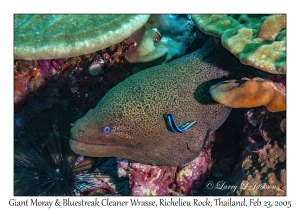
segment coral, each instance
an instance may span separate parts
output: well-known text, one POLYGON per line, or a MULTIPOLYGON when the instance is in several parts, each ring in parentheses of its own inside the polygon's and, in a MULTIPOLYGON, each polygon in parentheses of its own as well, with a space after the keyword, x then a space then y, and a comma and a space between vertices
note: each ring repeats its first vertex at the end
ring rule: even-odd
POLYGON ((156 166, 147 165, 138 163, 131 163, 129 166, 129 171, 130 175, 129 180, 129 184, 131 192, 131 195, 140 195, 138 196, 145 195, 168 195, 168 187, 174 180, 176 169, 176 167, 156 166))
MULTIPOLYGON (((229 195, 243 195, 241 196, 250 195, 256 196, 267 195, 286 195, 286 138, 285 134, 281 129, 281 125, 285 118, 285 113, 283 112, 271 113, 266 111, 264 107, 259 107, 251 110, 251 118, 257 119, 255 124, 251 121, 246 120, 244 126, 240 140, 242 144, 243 150, 233 173, 226 181, 228 183, 237 186, 237 190, 229 195)), ((245 119, 250 115, 246 114, 245 119)))
POLYGON ((46 76, 52 76, 58 73, 58 72, 63 70, 67 68, 68 64, 68 60, 62 59, 54 59, 50 60, 39 60, 38 62, 40 70, 41 75, 46 76))
POLYGON ((208 176, 211 165, 211 144, 207 144, 203 149, 198 157, 192 161, 188 163, 183 166, 176 167, 158 166, 147 165, 138 163, 130 163, 128 171, 129 175, 129 187, 132 195, 140 195, 138 196, 147 195, 156 195, 160 196, 165 195, 193 195, 198 193, 197 189, 204 184, 204 182, 208 176))
POLYGON ((147 23, 139 30, 126 40, 127 43, 135 43, 135 47, 130 50, 128 50, 125 54, 127 60, 132 63, 139 62, 148 62, 160 59, 160 63, 165 63, 186 53, 189 48, 193 45, 199 46, 199 43, 194 41, 203 39, 195 29, 194 24, 189 15, 158 15, 152 14, 149 19, 147 23))
POLYGON ((97 15, 93 14, 89 15, 65 14, 61 15, 56 14, 52 15, 48 14, 29 15, 25 14, 16 14, 14 17, 14 55, 15 59, 30 60, 53 59, 71 57, 92 53, 118 43, 129 37, 132 33, 141 28, 147 21, 150 15, 124 15, 120 14, 106 15, 105 14, 97 15))
POLYGON ((23 60, 15 60, 14 67, 14 102, 17 103, 22 101, 27 95, 31 93, 36 94, 40 92, 46 85, 46 80, 51 77, 55 75, 59 74, 68 67, 67 60, 61 59, 54 59, 50 60, 28 61, 27 60, 21 61, 23 60))
POLYGON ((128 175, 128 170, 129 164, 128 160, 120 158, 115 158, 117 159, 118 167, 118 176, 121 177, 127 177, 128 175))
MULTIPOLYGON (((177 126, 196 119, 198 124, 211 126, 211 116, 222 124, 215 132, 205 132, 200 138, 198 134, 189 137, 196 125, 183 134, 173 133, 175 140, 179 134, 185 137, 166 145, 164 141, 172 138, 160 138, 158 130, 151 130, 146 138, 138 138, 147 141, 144 148, 140 141, 133 142, 133 147, 141 152, 143 158, 153 165, 146 165, 125 159, 112 157, 96 158, 73 154, 69 146, 69 127, 74 125, 74 121, 82 117, 102 99, 107 100, 104 95, 119 83, 131 75, 146 68, 159 63, 165 63, 177 57, 191 52, 192 48, 202 45, 202 38, 210 39, 219 44, 219 38, 210 38, 195 27, 189 15, 151 15, 146 24, 126 39, 114 44, 107 48, 87 54, 64 58, 55 58, 40 60, 14 60, 15 97, 14 112, 15 152, 14 195, 76 195, 80 196, 125 195, 166 195, 170 196, 195 195, 286 195, 286 117, 284 111, 274 112, 274 107, 269 112, 265 106, 251 108, 233 109, 224 123, 223 110, 216 109, 210 114, 204 110, 192 111, 190 102, 186 102, 175 110, 169 109, 166 113, 174 114, 177 126), (156 146, 164 148, 161 159, 169 164, 176 158, 180 160, 187 157, 178 150, 180 142, 185 141, 184 146, 196 155, 183 165, 160 166, 155 164, 148 153, 156 153, 155 147, 147 142, 151 137, 156 146), (45 176, 48 181, 56 178, 52 186, 62 186, 61 190, 41 187, 43 183, 47 185, 46 181, 39 182, 45 176), (68 115, 63 124, 67 125, 67 130, 60 134, 65 129, 61 126, 59 116, 68 115), (220 189, 218 183, 238 187, 235 189, 220 189), (202 145, 192 139, 207 139, 203 149, 202 145), (125 58, 131 54, 133 59, 142 60, 129 63, 125 58), (209 190, 206 184, 212 182, 216 185, 209 190), (58 168, 54 163, 62 163, 58 168), (59 182, 59 178, 63 178, 65 182, 59 182), (175 151, 169 156, 168 151, 175 151), (203 112, 207 113, 197 118, 203 112), (66 176, 67 171, 71 176, 66 176)), ((285 94, 285 75, 272 74, 244 65, 222 46, 208 46, 204 51, 196 52, 174 61, 170 75, 178 75, 175 89, 170 85, 157 95, 149 94, 148 89, 143 92, 146 83, 137 79, 129 84, 134 93, 142 91, 144 100, 138 108, 142 109, 159 96, 170 95, 165 101, 167 105, 176 103, 192 92, 192 98, 204 107, 219 106, 210 96, 209 88, 225 78, 218 78, 224 75, 240 80, 225 81, 219 84, 224 89, 233 87, 232 91, 251 83, 265 87, 270 91, 265 96, 273 94, 269 87, 277 94, 285 94), (190 73, 203 68, 205 73, 188 78, 190 73), (192 82, 196 82, 195 89, 188 91, 192 82), (201 77, 205 78, 204 82, 197 82, 201 77), (178 85, 183 85, 183 89, 177 89, 178 85), (255 78, 250 80, 242 77, 255 78), (263 80, 255 77, 268 78, 263 80), (215 76, 210 78, 207 74, 215 76)), ((209 15, 210 18, 204 19, 205 33, 219 37, 233 29, 239 28, 241 34, 246 35, 250 28, 254 40, 265 40, 261 43, 270 46, 270 50, 266 56, 278 56, 272 48, 275 44, 285 46, 285 15, 209 15)), ((111 116, 119 119, 117 127, 110 125, 113 129, 124 129, 117 138, 130 137, 137 131, 149 131, 149 127, 140 122, 144 119, 160 127, 153 118, 161 109, 158 102, 144 111, 147 115, 138 112, 137 121, 131 121, 123 127, 124 111, 111 116)), ((239 39, 234 47, 239 50, 253 38, 249 37, 244 40, 239 39)), ((149 72, 149 88, 155 88, 159 85, 149 72)), ((129 113, 137 113, 132 109, 137 104, 129 104, 129 113)), ((170 67, 169 64, 160 65, 161 72, 170 67)), ((162 83, 168 83, 170 79, 161 77, 162 83)), ((108 143, 116 143, 115 139, 108 139, 108 143)), ((255 49, 256 45, 252 43, 248 48, 255 49)), ((111 101, 118 101, 122 94, 111 101)), ((226 108, 227 115, 231 110, 226 108)))
POLYGON ((239 58, 242 63, 273 74, 286 74, 286 15, 282 14, 270 15, 220 15, 222 14, 214 15, 201 15, 196 14, 192 15, 192 19, 199 28, 199 29, 208 34, 221 38, 222 45, 239 58))
MULTIPOLYGON (((256 155, 248 155, 242 163, 242 169, 244 172, 244 178, 247 177, 240 184, 239 190, 237 192, 238 195, 273 195, 286 195, 286 171, 285 166, 279 166, 285 163, 286 157, 286 150, 285 145, 281 149, 275 141, 273 146, 269 143, 268 143, 258 150, 253 152, 259 153, 256 155)), ((248 150, 245 155, 250 153, 248 150)))
POLYGON ((82 179, 92 184, 86 186, 80 193, 80 195, 90 196, 117 195, 129 195, 128 176, 118 176, 119 171, 117 169, 119 165, 119 160, 112 158, 99 158, 96 164, 94 164, 94 168, 93 173, 82 173, 82 179))
POLYGON ((14 103, 18 103, 21 102, 28 93, 38 93, 44 85, 45 83, 44 77, 41 75, 40 68, 38 62, 34 61, 27 61, 23 62, 19 61, 15 61, 14 68, 14 103))
POLYGON ((210 93, 214 100, 227 106, 234 108, 249 108, 264 105, 270 112, 274 112, 283 111, 286 109, 286 98, 285 89, 284 85, 267 80, 256 77, 251 80, 247 78, 243 78, 240 80, 233 80, 223 81, 215 85, 210 88, 210 93))
POLYGON ((118 49, 111 50, 108 48, 93 53, 81 56, 73 57, 66 59, 57 59, 33 61, 23 60, 14 60, 14 73, 15 119, 15 132, 24 126, 24 120, 28 120, 34 115, 56 103, 62 104, 67 103, 71 100, 75 107, 84 112, 88 111, 91 107, 95 106, 97 101, 112 87, 123 80, 132 73, 130 69, 128 70, 120 66, 120 64, 124 65, 126 61, 124 57, 120 58, 120 62, 114 61, 118 49), (101 67, 100 71, 96 70, 97 75, 91 75, 90 67, 97 63, 101 63, 101 67))
POLYGON ((212 145, 211 144, 207 144, 204 149, 203 148, 199 156, 189 163, 183 166, 178 168, 176 175, 176 179, 177 191, 185 195, 192 194, 192 195, 197 192, 196 190, 203 185, 207 178, 209 174, 210 169, 212 165, 211 154, 212 145))
POLYGON ((280 128, 283 133, 286 133, 286 119, 283 119, 280 124, 280 128))

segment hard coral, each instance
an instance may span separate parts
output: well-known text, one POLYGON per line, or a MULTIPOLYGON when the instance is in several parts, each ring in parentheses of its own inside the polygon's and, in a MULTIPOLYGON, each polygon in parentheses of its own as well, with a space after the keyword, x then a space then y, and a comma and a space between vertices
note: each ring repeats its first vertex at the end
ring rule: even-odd
POLYGON ((14 68, 14 102, 17 103, 23 101, 23 100, 27 94, 32 93, 38 93, 41 89, 44 86, 45 82, 43 75, 41 73, 41 69, 37 61, 15 61, 14 68))
POLYGON ((181 167, 179 167, 178 171, 176 174, 176 178, 177 190, 181 193, 185 195, 191 194, 193 195, 200 186, 203 185, 207 178, 209 174, 210 168, 212 166, 211 153, 212 145, 208 144, 201 152, 199 156, 195 159, 189 163, 181 167))
POLYGON ((130 185, 131 195, 160 195, 158 196, 167 195, 193 195, 198 193, 198 188, 203 185, 209 173, 211 165, 211 149, 212 145, 208 144, 203 149, 198 157, 192 161, 180 167, 154 166, 137 163, 129 163, 129 179, 130 185))
POLYGON ((177 167, 155 166, 148 165, 136 163, 131 163, 129 168, 130 178, 130 183, 131 195, 168 195, 168 189, 169 185, 173 182, 175 176, 176 168, 177 167))
POLYGON ((230 178, 225 181, 230 182, 238 187, 237 191, 232 195, 252 195, 256 196, 261 195, 286 195, 286 135, 281 131, 280 124, 285 118, 285 112, 279 112, 275 113, 265 112, 265 107, 261 107, 253 109, 253 116, 257 121, 255 126, 250 121, 245 121, 244 127, 240 141, 244 150, 241 154, 239 162, 230 178))
POLYGON ((242 180, 240 184, 240 188, 237 192, 238 195, 282 195, 286 195, 286 169, 282 166, 278 165, 285 163, 286 150, 279 148, 276 142, 274 146, 268 144, 258 151, 259 153, 259 157, 256 155, 247 156, 247 157, 243 163, 243 177, 245 178, 246 174, 249 174, 246 179, 242 180), (245 162, 249 162, 251 159, 251 163, 250 167, 245 167, 245 162), (250 174, 253 173, 253 175, 250 174))
POLYGON ((14 102, 17 103, 23 101, 30 93, 32 97, 35 93, 40 93, 43 88, 47 85, 47 80, 55 75, 57 77, 64 70, 68 67, 64 59, 53 59, 49 60, 41 60, 37 61, 21 60, 15 60, 14 65, 14 102))
POLYGON ((284 111, 286 108, 286 100, 285 87, 281 84, 266 80, 256 77, 251 80, 247 78, 243 78, 240 80, 233 80, 223 81, 215 85, 210 88, 210 93, 214 100, 220 103, 233 108, 249 108, 258 106, 265 105, 269 112, 273 112, 284 111))
POLYGON ((196 15, 196 14, 191 17, 202 32, 221 38, 222 45, 239 58, 242 63, 248 65, 253 66, 261 70, 274 74, 285 74, 286 72, 286 15, 282 14, 270 15, 271 16, 259 15, 196 15))
POLYGON ((117 160, 114 158, 99 158, 97 163, 93 165, 97 168, 93 171, 92 176, 89 174, 82 174, 82 179, 83 179, 90 182, 88 183, 94 183, 91 185, 89 185, 84 189, 80 192, 80 195, 89 195, 87 196, 96 195, 128 195, 129 191, 128 190, 128 177, 124 177, 118 176, 118 172, 116 169, 118 164, 119 164, 117 160))
POLYGON ((197 38, 198 41, 201 36, 199 36, 199 32, 195 31, 195 26, 189 15, 160 15, 152 14, 147 23, 138 31, 126 40, 128 44, 135 43, 135 45, 132 49, 127 51, 125 55, 127 60, 132 63, 141 62, 148 62, 159 59, 162 59, 162 62, 167 62, 177 57, 184 55, 186 52, 192 45, 197 38))
POLYGON ((107 15, 103 14, 99 15, 86 15, 66 14, 60 15, 56 14, 52 15, 46 14, 31 15, 23 14, 16 14, 14 17, 14 53, 15 59, 35 60, 71 57, 91 53, 105 48, 118 43, 129 37, 132 33, 141 28, 147 21, 150 15, 125 15, 119 14, 107 15))

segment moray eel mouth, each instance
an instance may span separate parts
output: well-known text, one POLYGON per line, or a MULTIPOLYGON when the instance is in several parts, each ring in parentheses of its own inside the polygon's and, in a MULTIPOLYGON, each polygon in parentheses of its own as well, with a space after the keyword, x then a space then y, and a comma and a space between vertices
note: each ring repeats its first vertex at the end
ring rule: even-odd
POLYGON ((80 154, 87 156, 94 157, 108 157, 117 155, 120 153, 124 153, 124 151, 131 151, 131 152, 136 149, 133 147, 122 145, 108 144, 98 143, 100 144, 94 143, 82 142, 71 138, 69 141, 69 144, 71 148, 75 153, 80 154))

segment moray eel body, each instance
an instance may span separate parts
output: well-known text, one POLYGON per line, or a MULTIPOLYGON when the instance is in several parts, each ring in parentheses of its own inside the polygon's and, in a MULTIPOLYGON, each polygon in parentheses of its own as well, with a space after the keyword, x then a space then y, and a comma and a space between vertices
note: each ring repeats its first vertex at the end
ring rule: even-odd
POLYGON ((77 120, 71 130, 70 146, 75 153, 96 157, 119 157, 146 164, 176 166, 186 164, 198 156, 210 131, 215 131, 226 119, 231 109, 223 105, 215 103, 209 95, 209 87, 219 82, 218 78, 226 76, 227 72, 213 65, 214 58, 208 54, 213 51, 212 42, 208 42, 204 47, 193 53, 182 57, 167 64, 146 69, 131 76, 113 88, 103 97, 95 108, 90 110, 81 119, 77 120), (163 116, 170 113, 174 115, 177 125, 182 125, 192 120, 196 122, 183 133, 170 131, 163 116))

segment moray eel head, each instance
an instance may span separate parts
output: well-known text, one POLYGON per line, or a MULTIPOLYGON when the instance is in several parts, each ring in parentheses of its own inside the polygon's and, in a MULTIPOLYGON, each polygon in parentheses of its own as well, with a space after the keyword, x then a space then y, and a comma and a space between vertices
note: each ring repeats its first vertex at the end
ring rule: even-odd
POLYGON ((135 149, 132 144, 128 142, 132 139, 132 136, 128 133, 126 128, 129 126, 132 128, 133 126, 127 118, 126 120, 121 112, 114 112, 106 113, 96 107, 96 108, 91 110, 82 118, 76 121, 74 125, 71 129, 71 136, 70 145, 73 151, 76 153, 94 157, 122 156, 122 154, 129 152, 133 152, 135 149))

